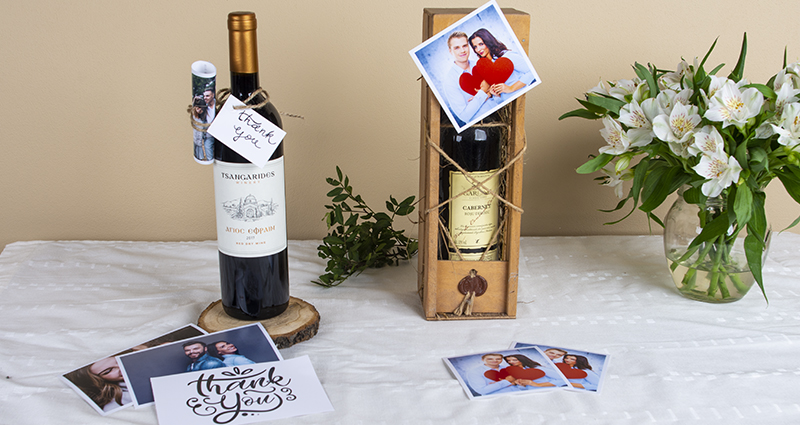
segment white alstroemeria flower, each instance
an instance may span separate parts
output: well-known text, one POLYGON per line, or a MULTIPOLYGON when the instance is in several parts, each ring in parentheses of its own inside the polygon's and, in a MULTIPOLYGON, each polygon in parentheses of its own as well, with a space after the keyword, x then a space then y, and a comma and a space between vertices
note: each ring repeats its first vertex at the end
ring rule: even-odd
POLYGON ((648 129, 653 127, 645 113, 635 98, 632 102, 624 106, 620 109, 619 120, 621 123, 633 128, 644 128, 648 129))
POLYGON ((708 104, 709 99, 713 98, 721 88, 725 86, 729 81, 733 81, 725 77, 720 77, 714 75, 710 76, 711 80, 709 87, 709 92, 705 95, 708 95, 706 99, 708 104))
POLYGON ((658 82, 661 86, 675 91, 679 91, 683 89, 683 81, 692 79, 694 78, 692 70, 689 64, 684 59, 679 63, 675 72, 670 72, 666 73, 660 77, 658 82))
POLYGON ((725 153, 712 155, 703 155, 700 162, 693 169, 697 174, 710 180, 702 185, 701 190, 704 195, 708 197, 714 197, 719 196, 724 189, 730 186, 733 182, 738 181, 739 175, 742 170, 739 164, 734 157, 728 157, 725 153))
POLYGON ((785 106, 790 103, 798 101, 798 94, 800 94, 800 89, 795 89, 793 83, 787 79, 779 88, 776 85, 776 93, 777 97, 775 101, 775 107, 776 115, 780 116, 783 111, 785 106))
POLYGON ((774 83, 774 90, 778 91, 781 86, 788 82, 792 84, 792 86, 796 88, 800 88, 800 63, 794 63, 789 65, 778 73, 775 78, 774 83))
POLYGON ((617 197, 620 198, 624 197, 623 181, 633 179, 633 171, 628 168, 618 171, 616 165, 609 163, 599 171, 602 171, 608 177, 602 185, 613 188, 617 197))
POLYGON ((775 133, 780 135, 779 136, 778 142, 784 146, 793 147, 800 144, 800 103, 795 102, 785 106, 778 122, 778 125, 772 124, 771 125, 775 133))
POLYGON ((701 118, 698 114, 698 109, 695 105, 687 107, 681 103, 676 103, 673 108, 669 116, 665 115, 660 115, 653 120, 653 130, 657 138, 669 143, 670 148, 677 154, 685 158, 689 158, 688 147, 693 141, 692 136, 697 125, 701 122, 701 118))
POLYGON ((587 94, 592 93, 604 95, 609 95, 609 89, 612 87, 606 82, 601 80, 598 84, 598 85, 588 91, 587 94))
POLYGON ((612 155, 619 155, 627 151, 628 147, 630 146, 630 142, 625 132, 619 122, 607 115, 603 119, 604 128, 600 130, 601 136, 605 139, 609 146, 604 146, 599 149, 600 152, 612 155))
POLYGON ((648 129, 639 129, 635 128, 625 131, 622 127, 620 123, 609 116, 605 116, 603 119, 604 128, 599 131, 609 145, 599 148, 599 152, 614 155, 619 155, 624 153, 632 146, 643 146, 649 143, 652 139, 652 132, 648 129))
POLYGON ((742 92, 739 87, 731 81, 729 81, 710 98, 709 107, 704 116, 709 120, 723 123, 723 128, 727 127, 732 124, 741 129, 746 125, 748 119, 756 116, 760 111, 764 101, 763 95, 756 88, 748 88, 742 92))
POLYGON ((629 138, 631 147, 638 147, 645 146, 651 143, 653 136, 651 118, 650 118, 634 98, 631 103, 626 105, 620 109, 620 113, 619 122, 629 127, 627 134, 629 138))
POLYGON ((633 95, 636 90, 638 86, 641 82, 637 79, 631 80, 623 79, 616 82, 609 90, 609 95, 620 100, 625 101, 625 96, 629 95, 633 95))
POLYGON ((652 123, 656 116, 664 114, 668 114, 668 112, 662 109, 660 104, 656 98, 648 98, 641 102, 640 101, 640 106, 649 122, 652 123))
POLYGON ((725 144, 723 138, 714 126, 707 125, 695 132, 693 136, 694 142, 687 148, 690 155, 695 156, 700 153, 708 155, 720 154, 724 153, 725 144))
POLYGON ((694 93, 693 89, 684 89, 677 93, 674 99, 674 103, 681 103, 686 106, 690 106, 690 99, 694 93))
POLYGON ((671 112, 674 105, 674 100, 677 93, 676 91, 668 89, 662 91, 655 97, 659 107, 663 113, 669 115, 671 112))
POLYGON ((686 106, 690 105, 689 100, 693 93, 692 89, 686 89, 679 92, 669 89, 665 89, 656 96, 656 101, 660 110, 661 110, 663 114, 669 115, 672 111, 673 108, 676 103, 680 103, 686 106))

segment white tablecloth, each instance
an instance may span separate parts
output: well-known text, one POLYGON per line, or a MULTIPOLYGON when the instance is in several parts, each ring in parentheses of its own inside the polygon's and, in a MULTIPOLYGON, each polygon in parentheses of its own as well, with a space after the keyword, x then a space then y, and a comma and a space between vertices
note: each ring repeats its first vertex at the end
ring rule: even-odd
MULTIPOLYGON (((299 424, 426 424, 597 423, 800 424, 800 234, 776 234, 764 272, 770 302, 768 306, 756 287, 740 302, 719 306, 688 300, 678 295, 667 272, 659 236, 534 237, 522 239, 517 320, 425 322, 416 289, 416 262, 367 272, 335 289, 323 289, 309 282, 324 271, 324 262, 316 254, 317 241, 290 241, 291 294, 314 304, 322 316, 319 333, 312 339, 281 351, 286 359, 308 354, 336 412, 272 422, 299 424), (560 391, 469 400, 441 358, 507 348, 512 341, 552 345, 610 354, 605 385, 599 394, 560 391)), ((129 408, 102 418, 57 378, 65 372, 197 320, 202 310, 219 297, 216 245, 214 241, 189 243, 72 241, 68 242, 19 242, 8 245, 0 257, 0 424, 95 423, 157 424, 154 406, 129 408)))

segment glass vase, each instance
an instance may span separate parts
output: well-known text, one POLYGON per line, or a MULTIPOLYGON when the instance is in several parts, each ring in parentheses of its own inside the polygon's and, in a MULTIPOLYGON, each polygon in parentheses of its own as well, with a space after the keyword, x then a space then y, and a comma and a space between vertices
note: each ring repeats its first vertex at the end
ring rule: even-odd
MULTIPOLYGON (((680 294, 690 299, 712 303, 725 303, 737 301, 744 297, 753 285, 755 280, 747 261, 744 246, 744 240, 747 235, 746 226, 740 226, 735 220, 730 226, 726 234, 690 248, 690 244, 702 231, 704 225, 728 209, 727 200, 724 196, 708 198, 704 204, 687 203, 683 195, 686 187, 678 191, 678 197, 668 212, 664 222, 664 247, 668 265, 674 282, 680 294)), ((768 225, 765 235, 762 263, 766 258, 772 233, 768 225)))

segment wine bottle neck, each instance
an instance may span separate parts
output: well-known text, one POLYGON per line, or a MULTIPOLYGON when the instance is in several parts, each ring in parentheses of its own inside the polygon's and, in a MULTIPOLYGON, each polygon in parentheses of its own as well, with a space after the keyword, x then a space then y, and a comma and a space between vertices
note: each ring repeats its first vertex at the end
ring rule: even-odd
POLYGON ((231 72, 231 94, 243 102, 254 92, 260 87, 259 78, 258 73, 243 73, 231 72))
POLYGON ((228 15, 229 47, 230 69, 232 73, 258 73, 257 37, 256 35, 257 21, 254 13, 250 12, 233 12, 228 15))

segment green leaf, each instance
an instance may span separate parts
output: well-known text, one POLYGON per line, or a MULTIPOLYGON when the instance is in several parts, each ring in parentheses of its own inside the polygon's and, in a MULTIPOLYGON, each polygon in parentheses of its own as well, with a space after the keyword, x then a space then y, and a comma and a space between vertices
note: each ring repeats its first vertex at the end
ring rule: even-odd
POLYGON ((338 187, 333 189, 326 194, 326 196, 330 197, 334 197, 342 193, 343 189, 344 188, 338 187))
POLYGON ((723 62, 722 64, 720 64, 716 67, 710 72, 709 71, 709 75, 716 75, 717 72, 722 69, 725 65, 723 62))
POLYGON ((766 151, 762 148, 758 147, 754 147, 749 150, 750 154, 749 169, 754 173, 758 173, 762 171, 767 169, 769 164, 768 155, 766 151))
POLYGON ((332 200, 332 202, 341 202, 349 198, 349 195, 345 193, 346 194, 342 194, 335 196, 332 200))
POLYGON ((336 166, 336 170, 339 181, 341 181, 343 178, 343 174, 339 166, 336 166))
POLYGON ((800 216, 797 217, 791 224, 781 231, 785 231, 790 229, 797 225, 799 222, 800 224, 800 216))
POLYGON ((596 113, 589 111, 585 109, 577 109, 572 111, 565 113, 558 118, 560 120, 571 117, 576 117, 593 120, 602 118, 602 115, 597 115, 596 113))
POLYGON ((752 274, 759 286, 766 301, 769 302, 763 285, 762 268, 762 264, 764 244, 762 242, 759 238, 749 233, 745 238, 744 244, 745 252, 749 267, 752 274))
POLYGON ((702 193, 701 188, 697 187, 692 187, 683 192, 683 196, 684 200, 688 203, 700 205, 705 203, 707 198, 702 193))
POLYGON ((766 195, 762 192, 754 192, 752 198, 752 215, 747 225, 748 233, 752 234, 762 240, 766 238, 767 227, 768 225, 765 210, 765 201, 766 195))
POLYGON ((740 226, 743 226, 749 222, 752 214, 753 206, 753 198, 751 190, 745 183, 736 187, 736 192, 734 206, 734 212, 737 220, 740 226))
POLYGON ((700 63, 698 68, 700 69, 704 68, 704 66, 707 60, 714 49, 718 40, 718 37, 712 44, 710 48, 700 63))
POLYGON ((792 173, 788 166, 777 170, 775 172, 777 176, 783 185, 787 192, 795 201, 795 202, 800 203, 800 178, 797 177, 796 173, 792 173))
POLYGON ((577 173, 582 174, 589 174, 597 171, 601 169, 606 165, 613 159, 613 155, 603 153, 591 159, 576 169, 577 173))
POLYGON ((626 103, 615 98, 609 96, 599 95, 588 95, 586 101, 595 105, 603 108, 616 115, 619 115, 619 111, 626 103))
MULTIPOLYGON (((639 209, 645 212, 650 212, 662 204, 668 195, 674 192, 681 186, 689 181, 692 177, 683 172, 683 167, 671 167, 664 173, 655 173, 648 177, 645 183, 645 188, 650 189, 645 197, 643 192, 642 203, 639 209), (651 176, 656 180, 651 182, 651 176)), ((663 170, 663 168, 659 168, 654 171, 663 170)))
POLYGON ((719 236, 724 235, 729 227, 729 220, 727 212, 723 212, 718 216, 704 226, 700 234, 693 239, 688 248, 689 250, 705 242, 708 242, 719 237, 719 236))
POLYGON ((742 45, 739 57, 737 63, 734 68, 729 75, 728 78, 736 82, 738 82, 742 79, 744 72, 746 53, 747 55, 747 36, 744 32, 742 45))
POLYGON ((659 92, 659 89, 653 74, 649 69, 638 63, 635 63, 634 68, 637 75, 641 80, 647 81, 650 92, 650 97, 654 99, 659 92))
POLYGON ((742 88, 755 88, 762 93, 765 98, 772 99, 777 99, 777 95, 773 89, 766 85, 762 84, 757 84, 753 83, 753 84, 744 85, 742 88))

